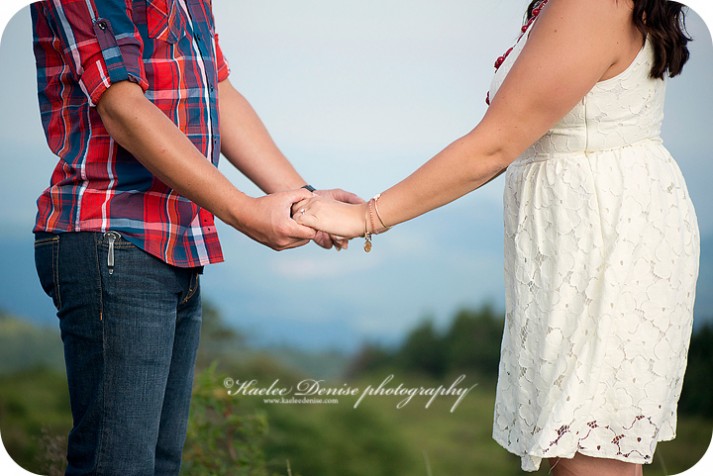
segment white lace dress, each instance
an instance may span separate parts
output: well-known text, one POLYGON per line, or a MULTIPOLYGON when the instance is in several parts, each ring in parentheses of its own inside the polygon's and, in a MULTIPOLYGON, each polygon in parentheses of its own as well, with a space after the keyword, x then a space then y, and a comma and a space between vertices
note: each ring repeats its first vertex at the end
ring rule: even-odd
MULTIPOLYGON (((538 470, 542 458, 572 457, 576 453, 638 463, 650 463, 657 443, 675 437, 676 410, 686 363, 699 258, 699 239, 696 217, 680 170, 661 142, 660 129, 663 116, 665 81, 648 78, 654 52, 648 41, 633 62, 622 74, 597 84, 572 111, 507 169, 504 197, 506 302, 506 317, 494 416, 494 440, 521 457, 524 471, 538 470)), ((525 34, 496 73, 489 96, 493 97, 527 40, 525 34)))

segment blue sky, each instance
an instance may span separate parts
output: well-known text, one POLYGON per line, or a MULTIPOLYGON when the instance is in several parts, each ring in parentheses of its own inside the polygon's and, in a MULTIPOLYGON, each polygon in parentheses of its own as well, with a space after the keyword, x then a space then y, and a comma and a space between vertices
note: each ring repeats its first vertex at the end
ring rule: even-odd
MULTIPOLYGON (((490 83, 493 60, 514 42, 527 1, 405 0, 366 0, 354 2, 274 0, 261 2, 214 0, 215 15, 222 46, 232 66, 231 80, 253 104, 283 150, 312 185, 326 188, 341 187, 369 197, 398 181, 454 139, 471 129, 485 111, 484 97, 490 83)), ((356 239, 347 253, 325 252, 314 245, 278 254, 223 226, 220 230, 227 262, 207 269, 203 281, 204 296, 219 307, 228 321, 249 332, 256 342, 353 349, 365 338, 391 342, 426 315, 444 323, 459 306, 489 303, 503 308, 501 195, 502 178, 463 199, 375 238, 375 249, 367 256, 356 239)), ((0 161, 2 165, 0 221, 0 306, 39 322, 54 324, 52 307, 37 285, 32 262, 31 232, 35 199, 47 184, 55 161, 46 147, 37 111, 29 13, 25 8, 10 21, 0 44, 0 161)), ((696 14, 689 18, 692 58, 683 76, 669 82, 664 139, 685 173, 704 236, 713 236, 713 163, 710 152, 713 148, 713 46, 708 28, 696 14)), ((239 187, 256 196, 259 191, 223 162, 221 168, 239 187)), ((27 2, 3 2, 2 19, 8 18, 8 6, 27 2)), ((706 1, 690 2, 702 12, 706 1)))

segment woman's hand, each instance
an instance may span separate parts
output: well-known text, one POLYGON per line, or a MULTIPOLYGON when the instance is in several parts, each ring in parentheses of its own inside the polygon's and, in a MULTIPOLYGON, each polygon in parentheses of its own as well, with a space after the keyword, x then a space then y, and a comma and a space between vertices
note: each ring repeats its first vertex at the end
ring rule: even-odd
POLYGON ((365 232, 365 222, 367 214, 367 204, 350 204, 336 201, 323 197, 315 196, 309 199, 298 202, 293 205, 293 218, 300 225, 307 226, 332 235, 350 239, 359 236, 363 236, 365 232))
MULTIPOLYGON (((331 235, 322 231, 318 231, 313 241, 318 245, 326 249, 331 249, 333 245, 338 251, 344 249, 348 249, 349 240, 345 238, 335 235, 331 235)), ((364 203, 364 200, 358 196, 350 192, 347 192, 341 189, 331 189, 329 190, 317 190, 313 192, 316 195, 341 202, 355 204, 360 204, 364 203)))

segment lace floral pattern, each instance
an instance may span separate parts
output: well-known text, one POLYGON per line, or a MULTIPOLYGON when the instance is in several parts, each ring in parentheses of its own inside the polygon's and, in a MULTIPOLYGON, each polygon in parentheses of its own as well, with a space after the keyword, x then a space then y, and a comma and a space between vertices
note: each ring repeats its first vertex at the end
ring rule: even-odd
MULTIPOLYGON (((639 463, 651 462, 657 442, 675 437, 676 414, 690 337, 695 287, 698 272, 699 238, 696 217, 678 166, 659 139, 666 82, 649 78, 653 50, 648 41, 633 63, 620 76, 598 83, 573 110, 508 168, 505 188, 505 241, 506 317, 492 436, 508 450, 521 456, 523 470, 536 471, 543 457, 571 457, 577 453, 639 463)), ((489 94, 493 97, 526 41, 524 36, 497 72, 489 94)))

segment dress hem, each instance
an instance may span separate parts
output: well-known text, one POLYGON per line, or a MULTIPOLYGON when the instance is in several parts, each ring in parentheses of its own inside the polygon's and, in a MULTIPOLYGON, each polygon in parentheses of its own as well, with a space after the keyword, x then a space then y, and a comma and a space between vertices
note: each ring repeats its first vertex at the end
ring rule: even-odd
MULTIPOLYGON (((572 458, 578 453, 591 457, 607 459, 613 459, 624 462, 636 464, 651 464, 654 458, 652 452, 652 457, 647 460, 644 458, 637 458, 625 457, 621 455, 607 455, 600 452, 596 455, 589 450, 578 448, 573 451, 566 454, 562 451, 548 455, 543 455, 532 453, 521 453, 509 447, 507 443, 493 436, 493 440, 510 453, 520 457, 521 461, 521 470, 529 472, 534 472, 539 470, 543 459, 560 458, 568 459, 572 458), (530 464, 532 465, 526 465, 526 458, 530 464)), ((661 442, 671 441, 677 437, 675 433, 655 440, 657 444, 661 442)))

